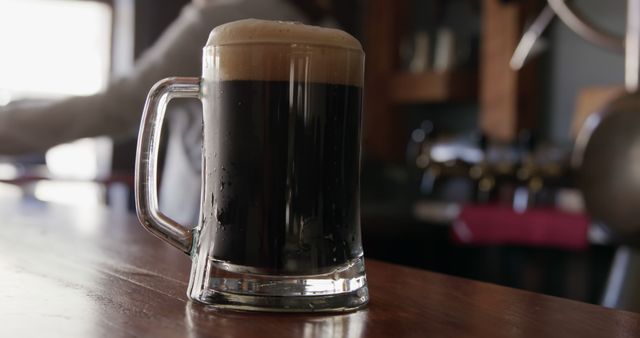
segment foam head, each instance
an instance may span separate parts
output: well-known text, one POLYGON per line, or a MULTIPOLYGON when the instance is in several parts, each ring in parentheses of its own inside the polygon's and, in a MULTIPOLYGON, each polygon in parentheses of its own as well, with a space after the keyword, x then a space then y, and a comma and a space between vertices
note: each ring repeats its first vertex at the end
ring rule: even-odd
POLYGON ((218 26, 210 33, 207 46, 218 46, 238 44, 263 43, 294 43, 362 50, 362 47, 358 40, 349 34, 341 30, 337 29, 306 25, 299 22, 275 21, 252 19, 247 19, 231 22, 218 26))
POLYGON ((217 67, 215 78, 219 80, 265 80, 288 81, 294 77, 299 80, 303 75, 305 81, 363 86, 363 53, 361 43, 348 33, 338 29, 318 27, 295 22, 273 21, 250 19, 245 19, 221 25, 213 29, 209 36, 207 48, 213 49, 216 56, 217 67), (304 67, 303 71, 295 67, 304 67))

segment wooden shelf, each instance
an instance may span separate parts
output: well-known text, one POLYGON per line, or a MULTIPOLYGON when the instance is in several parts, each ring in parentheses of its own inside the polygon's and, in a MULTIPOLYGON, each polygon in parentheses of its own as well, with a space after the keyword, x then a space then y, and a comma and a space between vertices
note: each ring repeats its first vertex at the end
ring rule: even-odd
POLYGON ((461 101, 475 99, 477 96, 477 76, 474 72, 468 71, 452 71, 448 72, 436 72, 414 73, 405 72, 397 73, 391 77, 389 85, 389 97, 392 102, 397 104, 412 103, 430 103, 445 102, 455 100, 461 101))
POLYGON ((366 156, 377 160, 401 162, 404 158, 408 128, 407 119, 397 112, 406 108, 401 105, 416 103, 477 102, 479 127, 490 139, 508 142, 514 140, 519 130, 528 129, 533 131, 539 97, 537 90, 539 77, 535 61, 528 63, 521 71, 514 71, 509 66, 510 59, 522 34, 525 23, 540 12, 542 3, 538 0, 505 1, 501 0, 480 0, 480 34, 477 67, 464 71, 409 73, 398 69, 400 42, 410 36, 409 24, 414 16, 411 12, 411 2, 407 0, 368 0, 366 8, 364 45, 367 57, 366 84, 364 103, 364 148, 366 156))

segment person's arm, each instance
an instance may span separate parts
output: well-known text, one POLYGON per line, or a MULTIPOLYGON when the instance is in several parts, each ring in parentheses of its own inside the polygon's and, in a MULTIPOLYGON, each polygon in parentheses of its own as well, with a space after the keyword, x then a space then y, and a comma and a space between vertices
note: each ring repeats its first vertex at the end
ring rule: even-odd
POLYGON ((154 45, 137 62, 131 75, 111 83, 105 92, 91 96, 70 98, 56 103, 26 108, 10 108, 0 109, 0 154, 9 155, 43 151, 55 145, 80 138, 104 135, 119 137, 134 135, 137 129, 147 93, 154 83, 165 77, 174 76, 199 76, 201 65, 201 51, 212 28, 218 25, 231 21, 250 17, 277 20, 300 20, 303 16, 284 0, 217 0, 206 6, 188 5, 154 45))

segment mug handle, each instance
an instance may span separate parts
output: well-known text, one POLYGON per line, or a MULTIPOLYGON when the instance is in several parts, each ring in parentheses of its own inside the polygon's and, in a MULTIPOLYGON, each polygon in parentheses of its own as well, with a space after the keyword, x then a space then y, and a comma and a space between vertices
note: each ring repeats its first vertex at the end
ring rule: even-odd
POLYGON ((158 207, 157 184, 157 162, 161 132, 167 104, 174 98, 193 98, 200 99, 200 79, 192 77, 174 77, 161 80, 152 87, 147 97, 140 126, 135 167, 135 200, 138 219, 147 230, 159 238, 167 242, 189 255, 193 245, 194 230, 180 224, 159 211, 158 207))

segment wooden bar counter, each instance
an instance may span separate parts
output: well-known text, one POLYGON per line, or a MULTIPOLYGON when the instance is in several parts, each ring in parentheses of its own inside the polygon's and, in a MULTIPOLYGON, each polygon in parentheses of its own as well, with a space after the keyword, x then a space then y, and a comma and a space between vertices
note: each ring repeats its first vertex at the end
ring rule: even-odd
MULTIPOLYGON (((134 216, 96 207, 70 208, 32 200, 0 199, 0 337, 357 337, 640 337, 640 315, 503 287, 399 266, 372 260, 366 261, 371 299, 368 308, 357 312, 337 315, 309 315, 218 311, 187 300, 186 293, 190 262, 189 258, 146 232, 134 216)), ((389 243, 389 250, 393 250, 394 243, 389 243)))

